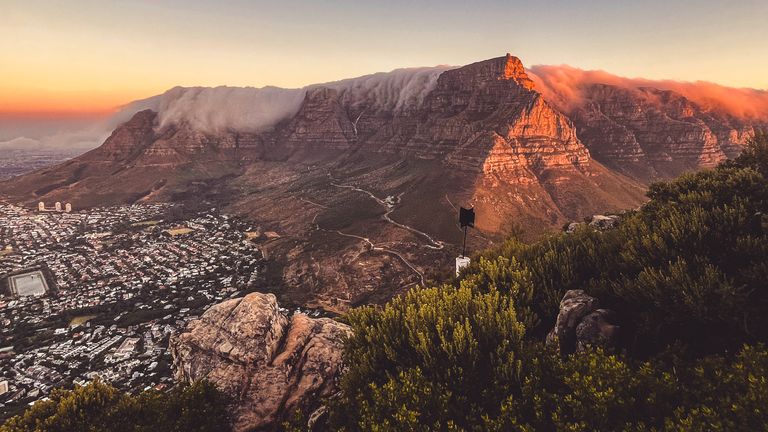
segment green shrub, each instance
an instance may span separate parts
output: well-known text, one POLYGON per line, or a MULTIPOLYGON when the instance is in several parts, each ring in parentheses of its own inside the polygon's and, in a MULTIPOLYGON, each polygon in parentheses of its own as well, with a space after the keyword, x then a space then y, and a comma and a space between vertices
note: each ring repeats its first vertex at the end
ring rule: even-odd
POLYGON ((732 359, 722 356, 712 356, 694 361, 678 361, 673 364, 656 361, 637 362, 620 355, 608 354, 601 350, 578 353, 564 359, 538 346, 529 351, 523 362, 523 396, 510 399, 502 415, 487 427, 491 430, 580 431, 718 430, 727 431, 765 430, 768 425, 768 378, 768 351, 763 347, 746 346, 732 359))
POLYGON ((21 415, 10 419, 0 426, 0 432, 148 432, 153 431, 188 432, 228 431, 230 423, 225 410, 226 399, 208 382, 198 382, 188 386, 178 387, 167 393, 146 391, 134 396, 126 394, 103 382, 97 381, 84 386, 76 386, 74 390, 54 390, 48 400, 39 401, 21 415))
POLYGON ((482 423, 482 416, 500 411, 500 402, 506 398, 510 388, 519 388, 520 360, 519 356, 524 330, 517 318, 511 298, 492 288, 485 294, 466 286, 458 288, 446 286, 440 288, 414 289, 402 297, 394 299, 380 310, 368 307, 353 311, 349 317, 355 332, 348 342, 346 359, 351 366, 343 378, 344 398, 335 404, 344 407, 344 411, 357 413, 348 425, 341 410, 336 410, 335 426, 383 431, 468 429, 482 423))
MULTIPOLYGON (((487 380, 470 380, 446 381, 427 366, 400 367, 396 373, 369 370, 352 362, 343 386, 345 395, 331 404, 331 429, 354 431, 452 431, 465 430, 488 431, 649 431, 668 430, 683 431, 714 430, 719 431, 768 430, 768 351, 762 346, 744 346, 734 358, 722 355, 708 356, 698 360, 675 359, 669 362, 657 360, 636 361, 619 354, 611 354, 599 349, 580 352, 564 358, 537 341, 515 349, 515 380, 496 368, 487 380), (493 387, 491 392, 480 391, 493 387)), ((369 337, 379 335, 378 330, 362 327, 360 322, 355 322, 355 331, 366 331, 369 337)), ((422 359, 416 363, 428 364, 422 359)))

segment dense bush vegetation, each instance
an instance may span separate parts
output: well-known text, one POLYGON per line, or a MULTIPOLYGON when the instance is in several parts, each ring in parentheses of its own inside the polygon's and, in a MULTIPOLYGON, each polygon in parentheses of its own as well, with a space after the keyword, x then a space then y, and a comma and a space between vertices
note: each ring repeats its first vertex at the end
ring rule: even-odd
POLYGON ((221 394, 210 383, 200 382, 188 386, 175 388, 169 392, 146 391, 136 396, 128 395, 107 384, 97 381, 73 390, 54 390, 48 400, 38 402, 23 414, 10 419, 0 427, 0 432, 146 432, 154 431, 173 432, 209 432, 229 430, 229 421, 225 410, 226 402, 221 394))
POLYGON ((538 324, 528 329, 530 334, 538 336, 552 328, 561 297, 568 289, 583 289, 600 299, 602 304, 619 312, 627 335, 626 347, 632 355, 653 355, 674 344, 684 344, 695 355, 738 349, 743 343, 766 342, 768 334, 768 204, 768 135, 758 133, 742 156, 715 169, 684 175, 673 181, 651 185, 648 194, 650 201, 639 210, 626 215, 617 229, 601 232, 585 227, 570 235, 557 235, 529 245, 512 239, 499 249, 486 252, 467 273, 464 279, 499 275, 494 282, 499 289, 524 282, 533 286, 533 300, 519 305, 534 310, 538 324), (531 275, 522 280, 515 272, 531 275))
POLYGON ((530 245, 511 239, 500 248, 482 253, 455 284, 413 291, 381 308, 361 308, 348 316, 355 331, 346 348, 349 370, 342 381, 343 395, 332 402, 331 423, 332 429, 394 431, 407 430, 634 431, 665 430, 767 430, 768 426, 768 286, 768 136, 758 133, 742 156, 715 169, 683 176, 673 181, 650 186, 647 205, 625 215, 617 228, 603 232, 584 227, 571 234, 557 234, 530 245), (568 289, 584 289, 618 314, 623 337, 614 351, 594 349, 564 357, 544 347, 542 341, 555 322, 561 298, 568 289))
POLYGON ((509 387, 519 387, 521 361, 519 357, 524 330, 517 318, 511 300, 496 291, 481 294, 470 289, 446 287, 414 290, 403 297, 395 299, 380 311, 369 308, 359 309, 350 316, 357 333, 348 343, 348 361, 354 365, 344 377, 348 391, 357 390, 344 403, 346 409, 359 414, 359 426, 364 430, 438 429, 468 426, 468 422, 482 422, 482 415, 498 407, 498 401, 506 397, 509 387), (462 418, 452 416, 456 412, 464 414, 462 418), (457 420, 452 423, 445 419, 457 420))
POLYGON ((564 358, 535 341, 525 341, 511 301, 493 288, 486 294, 464 287, 445 286, 441 288, 417 289, 378 310, 367 308, 355 311, 349 318, 356 331, 349 343, 347 358, 350 368, 343 380, 343 397, 332 401, 331 430, 396 431, 464 430, 491 431, 595 431, 703 430, 712 431, 765 430, 768 425, 768 352, 763 346, 745 346, 735 356, 719 355, 690 360, 671 355, 644 361, 634 360, 624 354, 605 352, 599 349, 575 354, 564 358))

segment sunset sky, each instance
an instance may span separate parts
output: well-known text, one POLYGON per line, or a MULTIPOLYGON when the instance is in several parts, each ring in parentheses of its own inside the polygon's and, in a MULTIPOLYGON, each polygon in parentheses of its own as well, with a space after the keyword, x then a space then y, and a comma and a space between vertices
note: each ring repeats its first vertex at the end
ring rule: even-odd
POLYGON ((738 87, 768 88, 768 0, 750 0, 735 2, 708 0, 621 1, 613 0, 504 1, 402 0, 231 1, 168 0, 158 1, 73 0, 69 1, 0 0, 0 115, 6 117, 62 116, 106 112, 130 101, 159 93, 174 86, 214 85, 294 87, 408 66, 459 65, 511 53, 521 58, 525 64, 567 64, 584 69, 602 69, 622 76, 684 80, 705 80, 738 87))

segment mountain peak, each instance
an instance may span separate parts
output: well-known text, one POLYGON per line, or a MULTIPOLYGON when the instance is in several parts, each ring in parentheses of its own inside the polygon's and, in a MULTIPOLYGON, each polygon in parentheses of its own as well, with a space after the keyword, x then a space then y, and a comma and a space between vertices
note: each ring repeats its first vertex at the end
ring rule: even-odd
POLYGON ((508 53, 504 56, 490 59, 474 63, 455 70, 451 72, 461 75, 466 79, 476 82, 484 82, 502 80, 513 81, 520 86, 528 90, 533 90, 535 86, 534 83, 526 73, 524 65, 520 59, 508 53))
POLYGON ((503 69, 502 76, 506 79, 512 79, 521 82, 519 83, 529 89, 533 89, 534 85, 533 81, 528 76, 523 65, 522 61, 518 58, 507 52, 506 56, 493 60, 500 60, 503 65, 503 69))

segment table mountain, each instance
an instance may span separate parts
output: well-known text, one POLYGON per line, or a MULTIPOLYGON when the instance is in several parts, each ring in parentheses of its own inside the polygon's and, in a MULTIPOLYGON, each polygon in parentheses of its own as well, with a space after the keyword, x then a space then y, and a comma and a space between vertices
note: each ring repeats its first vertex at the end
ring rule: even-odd
POLYGON ((469 235, 470 248, 488 245, 514 230, 531 236, 588 215, 637 207, 643 200, 645 181, 711 165, 736 152, 752 124, 708 109, 671 91, 596 84, 579 89, 583 94, 569 103, 543 96, 551 94, 539 72, 531 76, 518 58, 508 55, 459 67, 407 69, 296 89, 261 88, 178 88, 129 106, 136 115, 115 130, 102 146, 63 164, 0 183, 0 194, 31 203, 38 200, 74 202, 76 208, 145 201, 200 201, 248 217, 280 235, 261 246, 279 266, 289 300, 340 311, 356 304, 381 301, 448 268, 462 241, 455 221, 458 205, 476 207, 478 229, 469 235))

